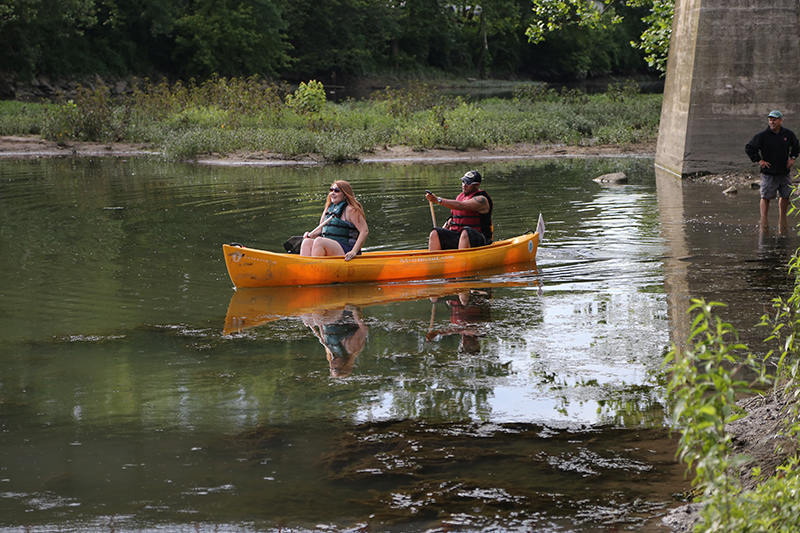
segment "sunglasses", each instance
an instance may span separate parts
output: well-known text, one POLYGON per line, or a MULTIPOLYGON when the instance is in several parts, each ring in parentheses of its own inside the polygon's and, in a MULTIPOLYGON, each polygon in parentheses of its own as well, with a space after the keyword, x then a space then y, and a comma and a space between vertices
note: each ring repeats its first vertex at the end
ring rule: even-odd
POLYGON ((332 187, 328 190, 330 190, 330 192, 340 192, 341 190, 340 188, 336 187, 332 187))

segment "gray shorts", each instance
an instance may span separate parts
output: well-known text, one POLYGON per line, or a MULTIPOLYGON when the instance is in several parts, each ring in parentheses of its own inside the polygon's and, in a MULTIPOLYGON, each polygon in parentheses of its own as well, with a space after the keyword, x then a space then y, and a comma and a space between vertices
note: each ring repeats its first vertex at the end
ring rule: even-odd
POLYGON ((784 175, 773 175, 761 174, 760 193, 762 199, 770 200, 776 198, 778 195, 782 198, 789 198, 792 190, 792 183, 788 174, 784 175))

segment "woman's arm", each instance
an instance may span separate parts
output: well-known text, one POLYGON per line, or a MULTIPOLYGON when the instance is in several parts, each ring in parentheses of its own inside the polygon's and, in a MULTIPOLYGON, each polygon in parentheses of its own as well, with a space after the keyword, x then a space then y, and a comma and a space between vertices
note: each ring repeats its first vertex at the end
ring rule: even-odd
POLYGON ((359 235, 351 251, 345 254, 345 260, 348 261, 357 256, 361 248, 367 237, 369 230, 365 217, 359 212, 354 209, 348 212, 347 216, 349 220, 352 215, 352 220, 349 221, 359 230, 359 235))

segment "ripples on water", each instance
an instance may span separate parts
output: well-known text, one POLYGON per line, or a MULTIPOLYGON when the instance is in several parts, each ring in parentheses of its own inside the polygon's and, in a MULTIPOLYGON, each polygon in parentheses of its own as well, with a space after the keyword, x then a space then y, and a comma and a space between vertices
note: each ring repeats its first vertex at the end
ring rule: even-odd
POLYGON ((0 284, 0 344, 2 415, 0 497, 9 510, 0 517, 0 529, 165 530, 190 527, 201 530, 330 529, 420 530, 424 529, 582 531, 642 525, 663 511, 686 484, 665 427, 667 415, 660 366, 669 338, 660 231, 651 160, 630 159, 564 160, 479 164, 495 203, 497 236, 502 239, 534 228, 540 211, 548 227, 535 264, 449 282, 430 280, 355 290, 342 300, 358 307, 368 335, 357 356, 346 362, 329 361, 311 326, 335 319, 344 332, 356 329, 352 313, 310 291, 232 292, 219 245, 232 241, 278 250, 285 238, 316 226, 329 183, 347 178, 367 210, 371 230, 367 249, 423 248, 432 222, 423 190, 454 198, 464 166, 349 165, 320 168, 210 168, 135 160, 8 162, 0 172, 4 280, 0 284), (590 179, 618 169, 630 174, 630 185, 602 188, 590 179), (297 304, 305 297, 317 302, 307 309, 297 304))

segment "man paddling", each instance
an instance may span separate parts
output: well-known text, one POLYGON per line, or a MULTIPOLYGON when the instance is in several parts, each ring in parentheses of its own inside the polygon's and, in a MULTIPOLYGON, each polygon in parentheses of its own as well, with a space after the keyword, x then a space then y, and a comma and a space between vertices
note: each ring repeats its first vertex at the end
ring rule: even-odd
POLYGON ((427 190, 426 199, 431 203, 435 202, 451 210, 451 215, 443 227, 434 227, 429 236, 428 249, 432 251, 452 249, 477 247, 491 244, 493 236, 493 228, 491 218, 493 207, 492 200, 486 191, 480 189, 482 178, 478 171, 473 170, 468 172, 461 178, 462 184, 462 191, 455 200, 439 197, 427 190))

